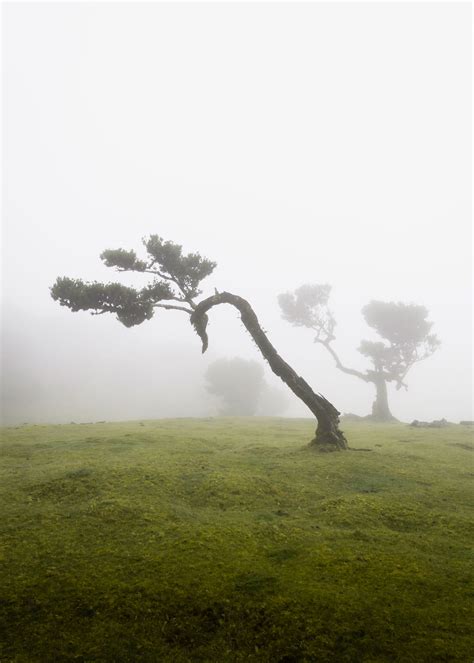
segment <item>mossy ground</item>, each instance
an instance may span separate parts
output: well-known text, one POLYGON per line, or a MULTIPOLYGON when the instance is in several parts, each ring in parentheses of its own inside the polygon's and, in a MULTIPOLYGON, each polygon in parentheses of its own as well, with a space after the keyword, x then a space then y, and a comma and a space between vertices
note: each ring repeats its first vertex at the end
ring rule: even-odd
POLYGON ((441 429, 412 429, 404 425, 351 424, 344 428, 351 446, 369 448, 371 452, 318 454, 303 448, 315 433, 311 420, 259 419, 188 419, 121 423, 4 428, 1 456, 1 543, 0 662, 122 662, 245 661, 343 663, 394 661, 406 663, 445 661, 468 663, 474 658, 471 608, 474 596, 469 551, 473 539, 470 484, 474 475, 472 431, 459 425, 441 429))

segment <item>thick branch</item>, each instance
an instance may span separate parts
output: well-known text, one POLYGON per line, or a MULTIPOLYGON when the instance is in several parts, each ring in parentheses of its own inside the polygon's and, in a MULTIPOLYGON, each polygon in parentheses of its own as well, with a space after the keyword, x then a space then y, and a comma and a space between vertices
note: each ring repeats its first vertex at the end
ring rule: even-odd
POLYGON ((183 311, 189 314, 190 316, 193 312, 193 310, 188 308, 179 306, 163 304, 154 304, 153 307, 156 308, 162 308, 168 310, 176 310, 183 311))
POLYGON ((356 370, 345 367, 341 362, 338 356, 328 342, 320 341, 315 338, 315 343, 319 343, 324 346, 331 355, 335 361, 338 369, 347 374, 353 375, 367 382, 372 381, 368 375, 356 370))
POLYGON ((335 360, 337 368, 347 374, 353 375, 367 382, 371 382, 376 383, 381 378, 388 382, 397 381, 397 389, 403 388, 408 389, 407 385, 403 382, 403 378, 408 370, 408 368, 402 376, 394 375, 382 370, 376 371, 368 371, 365 373, 344 366, 336 353, 329 343, 315 339, 315 342, 323 345, 335 360))

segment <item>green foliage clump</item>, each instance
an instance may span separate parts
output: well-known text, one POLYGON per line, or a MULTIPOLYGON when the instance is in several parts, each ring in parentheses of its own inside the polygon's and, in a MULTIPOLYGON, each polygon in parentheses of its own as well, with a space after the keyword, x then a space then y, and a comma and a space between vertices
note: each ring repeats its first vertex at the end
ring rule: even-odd
POLYGON ((368 325, 374 329, 380 336, 393 344, 416 343, 421 343, 429 333, 433 323, 427 320, 428 312, 426 307, 414 304, 407 304, 400 302, 386 302, 373 300, 363 308, 362 313, 368 325))
MULTIPOLYGON (((51 295, 54 300, 59 301, 60 305, 69 307, 74 313, 81 310, 90 310, 100 313, 108 312, 117 314, 117 319, 129 328, 153 317, 153 301, 145 292, 136 290, 118 283, 103 284, 98 282, 86 283, 81 280, 64 277, 59 277, 51 290, 51 295)), ((163 283, 165 297, 167 294, 167 285, 163 283)))
POLYGON ((353 447, 373 451, 326 456, 301 449, 313 424, 308 420, 222 418, 56 426, 27 426, 3 430, 0 487, 0 563, 2 567, 2 594, 0 598, 0 660, 30 663, 49 661, 134 662, 238 661, 345 663, 360 661, 407 663, 466 663, 472 655, 472 500, 469 457, 474 449, 467 428, 453 425, 444 429, 408 429, 403 425, 379 426, 353 423, 350 432, 353 447))
POLYGON ((279 295, 278 300, 282 313, 282 318, 296 326, 302 326, 314 329, 321 328, 329 338, 333 337, 334 330, 336 322, 328 308, 328 304, 331 288, 329 284, 303 284, 292 293, 288 292, 279 295))
POLYGON ((135 251, 131 250, 128 251, 120 248, 115 250, 111 249, 103 251, 100 257, 108 267, 116 267, 120 270, 125 271, 131 270, 144 272, 147 266, 146 261, 138 260, 135 251))
POLYGON ((118 320, 127 327, 137 325, 152 318, 156 307, 177 309, 191 313, 192 309, 183 307, 182 304, 194 306, 192 299, 202 293, 198 288, 199 283, 214 270, 216 263, 201 257, 197 252, 183 255, 181 246, 170 241, 165 242, 155 234, 143 240, 148 253, 148 260, 139 260, 134 250, 110 249, 103 251, 100 257, 107 267, 115 267, 118 272, 128 271, 153 274, 154 280, 141 289, 132 288, 118 283, 92 283, 66 277, 59 277, 50 289, 52 298, 75 312, 88 310, 95 315, 105 313, 116 313, 118 320), (179 306, 171 304, 165 302, 177 302, 179 306))
POLYGON ((423 306, 398 302, 386 302, 373 300, 362 309, 362 313, 368 325, 374 329, 388 343, 363 340, 359 348, 360 352, 371 359, 375 366, 379 365, 390 375, 404 377, 411 365, 432 355, 440 345, 440 341, 435 334, 430 334, 433 323, 427 320, 428 310, 423 306))
POLYGON ((193 298, 198 296, 202 292, 198 288, 199 283, 213 272, 217 263, 201 257, 199 253, 191 253, 183 255, 182 250, 182 246, 169 241, 165 241, 157 235, 152 235, 143 241, 148 253, 152 259, 165 274, 170 276, 178 285, 188 298, 193 298))

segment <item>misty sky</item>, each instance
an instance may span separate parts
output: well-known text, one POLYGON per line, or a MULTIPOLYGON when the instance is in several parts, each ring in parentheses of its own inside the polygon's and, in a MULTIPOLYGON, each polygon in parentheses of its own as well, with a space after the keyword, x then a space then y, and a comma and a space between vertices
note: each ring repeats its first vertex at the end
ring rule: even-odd
MULTIPOLYGON (((402 419, 472 419, 471 96, 471 3, 191 4, 71 3, 3 4, 3 417, 5 424, 211 415, 216 408, 205 392, 203 375, 209 362, 219 357, 260 358, 234 310, 225 306, 211 311, 210 348, 205 356, 185 314, 162 311, 145 324, 128 330, 112 317, 69 312, 50 299, 49 288, 59 275, 142 284, 141 275, 117 275, 97 258, 104 248, 141 249, 141 238, 154 233, 215 260, 219 266, 205 284, 204 296, 225 289, 249 299, 281 355, 313 386, 344 412, 369 413, 373 397, 372 386, 338 371, 322 347, 313 344, 311 332, 281 321, 276 296, 307 282, 332 284, 331 307, 338 321, 336 347, 345 364, 362 370, 368 364, 356 350, 362 338, 373 338, 359 311, 371 298, 425 304, 443 345, 433 357, 416 365, 407 376, 409 392, 390 390, 392 414, 402 419)), ((287 415, 311 416, 294 397, 287 415)), ((278 385, 266 368, 268 382, 278 385)))

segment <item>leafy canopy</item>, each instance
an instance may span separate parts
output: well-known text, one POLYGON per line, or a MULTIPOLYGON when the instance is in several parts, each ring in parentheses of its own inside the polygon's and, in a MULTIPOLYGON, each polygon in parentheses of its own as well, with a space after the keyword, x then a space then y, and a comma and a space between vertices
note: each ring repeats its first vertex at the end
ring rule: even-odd
POLYGON ((334 317, 329 309, 328 304, 331 288, 329 284, 304 284, 297 289, 292 293, 289 292, 278 295, 278 300, 282 313, 282 318, 296 326, 302 326, 312 329, 317 332, 317 338, 331 341, 334 337, 334 331, 336 324, 334 317))
POLYGON ((330 285, 305 284, 293 292, 279 295, 278 299, 283 318, 295 326, 303 326, 316 332, 315 341, 325 346, 332 354, 341 370, 355 374, 365 379, 373 379, 376 373, 383 376, 388 381, 395 380, 399 386, 410 367, 416 362, 429 357, 439 347, 440 342, 435 334, 430 333, 433 323, 427 319, 428 311, 424 306, 399 302, 386 302, 373 300, 361 310, 367 323, 384 340, 380 341, 362 340, 358 350, 372 361, 375 371, 368 371, 364 374, 344 367, 330 345, 335 339, 334 333, 336 322, 328 306, 329 297, 331 289, 330 285))
POLYGON ((138 259, 134 250, 127 251, 121 248, 105 250, 100 256, 106 267, 113 267, 120 272, 130 271, 150 274, 154 277, 152 281, 140 290, 117 283, 86 282, 66 277, 59 277, 51 289, 52 298, 73 311, 88 310, 93 314, 115 313, 119 321, 128 327, 140 324, 145 320, 152 319, 156 307, 181 310, 190 314, 195 306, 193 299, 202 293, 199 288, 200 282, 212 273, 217 264, 203 257, 197 253, 183 254, 181 246, 169 241, 165 241, 157 235, 152 235, 143 241, 148 256, 146 260, 138 259))
POLYGON ((414 343, 422 343, 429 333, 433 323, 427 320, 428 311, 424 306, 413 304, 406 304, 399 302, 386 302, 373 300, 362 309, 362 313, 368 325, 374 329, 383 338, 393 344, 414 343))
POLYGON ((411 365, 432 355, 439 346, 440 342, 436 335, 430 333, 433 323, 427 320, 428 311, 424 306, 413 304, 406 304, 399 302, 386 302, 373 300, 361 310, 368 325, 374 329, 387 343, 364 340, 360 343, 359 352, 372 360, 374 366, 394 376, 405 375, 411 365))

